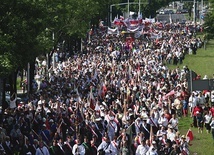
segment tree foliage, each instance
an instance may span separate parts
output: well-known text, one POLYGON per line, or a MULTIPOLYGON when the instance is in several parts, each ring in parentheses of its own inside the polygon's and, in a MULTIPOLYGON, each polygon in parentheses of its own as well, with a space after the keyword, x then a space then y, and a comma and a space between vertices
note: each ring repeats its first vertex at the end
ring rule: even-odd
POLYGON ((203 24, 205 32, 207 33, 207 38, 209 39, 214 37, 214 10, 213 12, 214 6, 214 0, 209 0, 210 4, 210 7, 208 12, 205 16, 205 23, 203 24))
POLYGON ((38 56, 45 53, 50 51, 52 47, 65 37, 75 35, 82 37, 86 35, 86 33, 90 26, 89 23, 94 19, 102 18, 104 15, 102 10, 108 10, 107 6, 109 5, 110 1, 106 1, 102 2, 99 0, 16 0, 10 1, 6 0, 2 0, 0 6, 0 72, 0 76, 4 76, 9 74, 19 68, 24 68, 27 64, 27 63, 32 61, 38 56), (53 33, 55 37, 53 41, 53 33))
POLYGON ((36 39, 38 35, 43 29, 42 22, 43 13, 42 8, 35 3, 30 2, 32 1, 25 0, 21 1, 21 0, 12 1, 2 0, 0 6, 0 14, 1 18, 0 23, 0 38, 1 36, 0 43, 0 59, 5 59, 0 65, 1 71, 0 75, 4 76, 16 70, 20 67, 24 67, 27 62, 31 61, 33 57, 39 53, 39 49, 36 46, 40 43, 36 39))

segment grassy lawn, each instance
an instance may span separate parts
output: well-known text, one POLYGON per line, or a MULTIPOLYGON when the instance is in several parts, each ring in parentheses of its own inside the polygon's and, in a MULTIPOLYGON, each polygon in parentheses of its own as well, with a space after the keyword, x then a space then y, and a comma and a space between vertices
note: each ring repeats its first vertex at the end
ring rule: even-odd
POLYGON ((191 122, 192 124, 192 118, 188 117, 184 117, 179 120, 179 129, 182 135, 183 133, 185 136, 189 128, 190 129, 191 129, 193 133, 194 137, 193 141, 191 141, 192 146, 189 146, 190 150, 190 154, 193 155, 195 153, 197 153, 197 155, 214 155, 214 139, 213 141, 211 133, 209 134, 206 133, 205 128, 203 132, 204 133, 198 133, 198 132, 197 128, 191 127, 190 126, 191 122))
MULTIPOLYGON (((207 45, 206 51, 204 48, 198 49, 197 54, 195 55, 186 55, 185 59, 181 65, 177 65, 181 68, 185 65, 186 65, 192 70, 201 75, 203 79, 204 75, 208 75, 208 78, 213 78, 214 70, 213 64, 214 62, 214 40, 210 40, 207 45)), ((185 136, 189 128, 193 131, 194 138, 195 139, 191 142, 192 146, 190 146, 190 154, 192 155, 197 152, 197 155, 214 155, 214 141, 211 134, 207 134, 205 130, 204 129, 203 133, 198 133, 198 132, 197 128, 191 127, 189 126, 192 122, 192 118, 188 117, 184 117, 186 118, 181 118, 179 121, 179 129, 182 135, 183 133, 185 136)), ((172 69, 177 67, 177 66, 169 65, 171 66, 168 67, 172 69)))
MULTIPOLYGON (((182 64, 177 65, 181 68, 185 65, 187 65, 190 69, 194 71, 198 74, 200 74, 203 79, 204 75, 208 75, 208 78, 213 78, 214 70, 213 64, 214 62, 214 40, 210 40, 207 44, 206 49, 203 48, 203 47, 197 50, 197 54, 195 55, 187 55, 186 54, 185 59, 182 64)), ((169 65, 169 68, 175 68, 175 66, 171 65, 169 65)))

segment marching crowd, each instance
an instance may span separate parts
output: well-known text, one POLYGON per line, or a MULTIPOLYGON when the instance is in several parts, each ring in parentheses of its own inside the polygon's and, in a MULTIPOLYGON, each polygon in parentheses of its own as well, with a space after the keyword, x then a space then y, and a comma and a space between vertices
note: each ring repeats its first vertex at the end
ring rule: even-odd
POLYGON ((29 96, 27 103, 21 104, 14 107, 10 107, 4 111, 3 121, 0 125, 0 146, 1 154, 14 155, 98 155, 185 155, 189 154, 189 138, 185 135, 180 134, 178 125, 180 117, 187 117, 189 112, 194 119, 193 125, 199 129, 199 133, 203 131, 203 121, 205 117, 205 126, 208 133, 212 131, 214 139, 214 106, 209 107, 210 101, 214 102, 210 94, 202 92, 189 92, 187 83, 189 70, 188 66, 171 70, 167 68, 166 64, 171 63, 175 65, 182 62, 186 54, 196 54, 197 48, 201 48, 202 40, 193 35, 194 25, 185 25, 173 24, 170 29, 156 30, 162 32, 162 38, 156 39, 151 39, 146 35, 142 38, 127 40, 124 39, 123 34, 117 35, 106 35, 104 38, 96 34, 92 36, 90 42, 85 43, 84 54, 76 55, 70 55, 58 50, 54 54, 54 65, 47 71, 43 63, 39 62, 36 64, 35 75, 41 79, 36 79, 38 86, 37 91, 29 96))

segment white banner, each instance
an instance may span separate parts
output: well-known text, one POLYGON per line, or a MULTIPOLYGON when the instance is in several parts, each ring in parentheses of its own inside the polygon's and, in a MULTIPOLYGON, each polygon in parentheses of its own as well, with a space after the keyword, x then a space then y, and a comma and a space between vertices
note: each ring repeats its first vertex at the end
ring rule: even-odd
POLYGON ((155 23, 155 18, 144 18, 146 19, 142 21, 144 22, 148 22, 155 23))
POLYGON ((155 33, 151 33, 151 37, 149 38, 154 39, 158 39, 162 38, 162 32, 157 33, 159 34, 155 33))
POLYGON ((140 27, 138 27, 134 29, 127 28, 127 31, 134 32, 138 31, 140 27))
POLYGON ((108 29, 107 33, 110 34, 118 34, 118 28, 113 29, 108 27, 108 29))

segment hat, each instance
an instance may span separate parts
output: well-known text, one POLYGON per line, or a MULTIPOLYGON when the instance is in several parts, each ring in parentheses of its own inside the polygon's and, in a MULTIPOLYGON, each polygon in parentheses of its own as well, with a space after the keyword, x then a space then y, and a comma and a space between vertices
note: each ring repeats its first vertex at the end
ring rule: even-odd
POLYGON ((36 139, 33 139, 33 142, 40 142, 36 139))
POLYGON ((54 122, 53 119, 50 119, 49 122, 52 123, 54 122))
POLYGON ((153 106, 153 110, 156 110, 158 108, 154 107, 153 106))
POLYGON ((152 141, 152 144, 156 144, 156 142, 154 141, 152 141))
POLYGON ((94 120, 96 121, 101 121, 102 119, 103 118, 99 117, 94 120))
POLYGON ((143 106, 142 110, 146 110, 145 106, 144 108, 143 106))
POLYGON ((38 105, 41 105, 42 103, 43 102, 38 102, 38 105))
POLYGON ((197 111, 196 110, 196 114, 199 114, 201 112, 197 111))
POLYGON ((132 111, 131 107, 130 109, 129 107, 128 111, 132 111))
POLYGON ((46 127, 46 124, 43 124, 43 127, 46 127))
POLYGON ((185 139, 186 138, 185 135, 182 135, 181 138, 185 139))
POLYGON ((168 129, 169 128, 173 129, 172 125, 168 125, 168 129))

